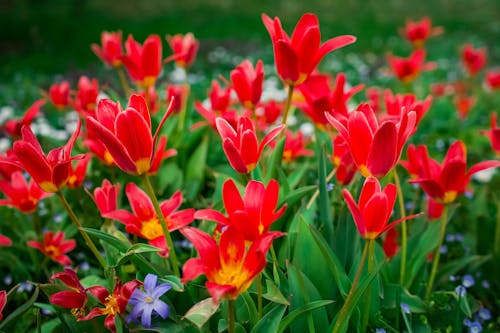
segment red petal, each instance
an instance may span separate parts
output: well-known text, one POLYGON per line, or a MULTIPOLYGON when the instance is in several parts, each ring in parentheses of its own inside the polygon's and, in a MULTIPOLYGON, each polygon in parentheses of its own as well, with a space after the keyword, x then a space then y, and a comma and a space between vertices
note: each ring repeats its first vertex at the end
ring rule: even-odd
POLYGON ((211 282, 207 282, 206 287, 212 298, 214 304, 218 304, 221 298, 229 294, 232 299, 237 295, 232 295, 237 291, 236 287, 229 285, 219 285, 215 283, 211 282))
POLYGON ((298 81, 300 75, 299 68, 298 57, 291 45, 287 42, 283 40, 278 40, 275 45, 275 59, 276 69, 278 74, 282 80, 288 83, 293 84, 298 81))
MULTIPOLYGON (((150 128, 143 117, 136 111, 132 109, 128 109, 118 115, 116 121, 116 138, 120 141, 127 151, 132 160, 136 163, 144 159, 150 161, 153 151, 153 143, 150 128)), ((144 172, 150 168, 148 167, 144 172)))
POLYGON ((126 187, 126 194, 131 206, 134 213, 140 220, 145 221, 149 220, 157 216, 152 202, 148 195, 142 190, 134 183, 128 183, 126 187))
MULTIPOLYGON (((237 210, 244 210, 245 205, 238 189, 235 184, 233 180, 229 178, 224 183, 222 191, 224 206, 227 214, 230 216, 237 210)), ((225 216, 224 219, 225 221, 225 216)))
POLYGON ((353 219, 357 227, 359 232, 363 238, 366 233, 366 224, 362 214, 361 213, 358 206, 357 205, 349 191, 348 191, 344 189, 342 193, 349 209, 353 217, 353 219))
POLYGON ((195 212, 194 217, 195 219, 215 221, 223 225, 228 225, 229 222, 227 218, 221 213, 217 211, 210 209, 203 209, 195 212))
POLYGON ((186 283, 186 282, 194 279, 200 275, 205 273, 205 267, 204 263, 201 259, 197 258, 190 258, 190 259, 186 261, 182 269, 183 275, 182 279, 182 283, 186 283))
POLYGON ((393 122, 388 121, 383 124, 374 135, 369 154, 367 166, 371 174, 379 178, 384 176, 395 166, 397 155, 397 142, 398 144, 396 127, 393 122))

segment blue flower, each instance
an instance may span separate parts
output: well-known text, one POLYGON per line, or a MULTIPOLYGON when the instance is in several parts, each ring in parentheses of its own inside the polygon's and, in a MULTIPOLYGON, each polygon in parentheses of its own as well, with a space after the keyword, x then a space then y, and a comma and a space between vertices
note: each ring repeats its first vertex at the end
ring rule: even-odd
POLYGON ((411 312, 411 311, 408 304, 404 303, 401 303, 400 305, 403 312, 407 314, 410 314, 411 312))
POLYGON ((129 304, 134 305, 132 310, 127 318, 127 322, 134 321, 138 322, 138 317, 141 316, 141 323, 144 327, 149 328, 151 327, 151 318, 154 312, 155 313, 164 319, 169 315, 169 306, 159 298, 171 288, 171 284, 165 283, 157 285, 157 276, 153 274, 147 274, 144 280, 144 291, 136 288, 130 297, 129 304))
POLYGON ((386 330, 382 328, 376 328, 376 329, 375 333, 386 333, 386 330))
POLYGON ((472 333, 478 333, 482 331, 482 326, 479 322, 475 321, 473 322, 471 322, 469 326, 469 332, 472 333))
POLYGON ((464 276, 462 280, 462 285, 467 288, 472 287, 475 283, 474 278, 470 275, 468 274, 464 276))
POLYGON ((481 308, 478 312, 478 317, 483 320, 490 320, 491 318, 491 312, 487 309, 485 308, 481 308))
POLYGON ((467 292, 465 287, 461 285, 460 285, 455 288, 455 292, 459 297, 463 297, 465 296, 467 292))

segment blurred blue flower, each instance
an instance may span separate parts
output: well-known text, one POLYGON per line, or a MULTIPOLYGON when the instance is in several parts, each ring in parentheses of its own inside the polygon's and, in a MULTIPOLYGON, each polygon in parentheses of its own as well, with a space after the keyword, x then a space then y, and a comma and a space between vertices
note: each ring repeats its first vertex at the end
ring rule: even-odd
POLYGON ((440 249, 440 253, 442 254, 446 254, 448 251, 448 247, 446 245, 442 245, 440 249))
POLYGON ((489 281, 485 280, 483 280, 482 283, 481 282, 483 288, 488 289, 490 288, 490 284, 489 281))
POLYGON ((409 314, 411 313, 411 311, 408 304, 404 303, 401 303, 400 305, 402 310, 403 310, 404 313, 409 314))
POLYGON ((446 241, 449 242, 454 242, 456 240, 455 235, 456 234, 447 234, 446 237, 446 241))
POLYGON ((144 280, 144 291, 137 288, 133 292, 129 301, 129 304, 133 305, 133 309, 127 317, 127 322, 134 321, 138 322, 138 317, 141 316, 141 323, 144 327, 149 328, 151 327, 151 316, 155 313, 164 319, 169 315, 169 306, 159 298, 171 288, 171 284, 165 283, 157 285, 157 276, 153 274, 147 274, 144 280))
POLYGON ((382 328, 376 328, 376 329, 375 333, 386 333, 386 330, 382 328))
POLYGON ((459 297, 463 297, 465 296, 467 292, 465 287, 461 285, 460 285, 455 288, 455 292, 459 297))
POLYGON ((470 275, 468 274, 464 276, 462 280, 462 285, 466 288, 472 287, 475 283, 474 278, 470 275))
POLYGON ((482 326, 479 322, 475 321, 473 322, 471 322, 469 326, 469 332, 472 333, 478 333, 482 331, 482 326))
POLYGON ((488 309, 484 308, 481 308, 478 312, 478 317, 482 320, 490 320, 491 318, 491 313, 488 309))

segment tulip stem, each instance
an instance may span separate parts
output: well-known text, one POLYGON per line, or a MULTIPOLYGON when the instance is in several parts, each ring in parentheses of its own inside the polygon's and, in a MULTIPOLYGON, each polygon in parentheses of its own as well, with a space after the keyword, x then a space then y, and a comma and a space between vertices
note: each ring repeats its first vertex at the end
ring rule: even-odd
POLYGON ((167 245, 169 249, 169 255, 172 266, 173 272, 175 276, 180 277, 179 265, 177 259, 172 239, 162 212, 157 198, 148 176, 146 172, 143 176, 143 182, 147 193, 151 199, 156 213, 158 217, 167 245))
POLYGON ((448 215, 448 205, 444 205, 442 216, 440 231, 440 235, 439 242, 434 254, 430 277, 427 287, 425 297, 426 300, 429 300, 430 296, 433 286, 439 262, 441 250, 442 245, 444 240, 448 215))
POLYGON ((262 317, 262 294, 263 290, 262 285, 262 273, 259 273, 257 276, 256 280, 257 288, 257 299, 258 319, 260 320, 262 317))
MULTIPOLYGON (((283 123, 281 124, 286 126, 287 122, 287 119, 288 115, 291 105, 292 98, 294 89, 294 85, 289 85, 288 89, 288 93, 286 103, 284 107, 282 122, 283 123)), ((283 131, 280 135, 281 135, 281 138, 284 135, 285 131, 283 131)))
MULTIPOLYGON (((365 300, 366 306, 363 312, 364 312, 362 324, 362 331, 365 332, 368 324, 371 304, 371 283, 370 283, 367 288, 365 292, 365 300)), ((369 275, 373 270, 374 260, 374 252, 375 248, 374 245, 374 241, 370 239, 371 240, 368 240, 369 245, 368 254, 367 271, 369 275)))
POLYGON ((494 244, 494 248, 493 252, 496 257, 500 256, 500 199, 497 206, 497 220, 496 227, 494 244))
POLYGON ((234 300, 228 300, 228 332, 230 333, 234 333, 235 331, 235 309, 234 300))
MULTIPOLYGON (((405 287, 405 274, 407 254, 407 227, 406 222, 404 219, 401 223, 401 255, 400 278, 400 284, 405 287)), ((394 179, 397 190, 398 201, 400 210, 400 218, 403 219, 406 217, 403 194, 400 180, 395 167, 394 167, 394 179)))
POLYGON ((104 259, 87 233, 83 230, 82 225, 65 198, 61 191, 56 192, 56 194, 59 197, 72 222, 84 239, 87 245, 93 253, 103 268, 106 268, 106 263, 104 259))
POLYGON ((128 84, 125 76, 124 71, 122 66, 118 67, 117 66, 117 70, 120 81, 125 94, 125 97, 128 97, 130 93, 130 88, 128 84))
POLYGON ((358 284, 361 274, 363 270, 364 262, 365 262, 370 244, 374 240, 368 239, 365 242, 365 243, 358 269, 355 276, 353 281, 349 292, 344 304, 339 312, 335 325, 333 329, 332 333, 336 333, 340 331, 340 329, 343 325, 346 320, 348 321, 349 317, 347 316, 348 312, 347 310, 352 306, 351 304, 353 301, 353 296, 358 284))

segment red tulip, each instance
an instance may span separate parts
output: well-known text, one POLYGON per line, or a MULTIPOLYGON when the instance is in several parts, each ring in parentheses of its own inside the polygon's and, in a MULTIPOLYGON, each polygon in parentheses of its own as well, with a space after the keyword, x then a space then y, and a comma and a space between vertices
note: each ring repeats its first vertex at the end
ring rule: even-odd
POLYGON ((256 167, 263 149, 267 145, 283 130, 284 126, 282 125, 276 127, 267 134, 259 145, 253 123, 248 117, 241 117, 236 130, 221 116, 216 119, 216 127, 223 141, 223 149, 232 167, 239 173, 248 173, 256 167))
POLYGON ((39 99, 34 103, 30 106, 21 119, 17 120, 11 119, 13 120, 7 120, 4 125, 0 126, 0 128, 3 128, 8 135, 16 139, 22 137, 21 130, 23 126, 30 126, 35 117, 40 113, 40 107, 46 103, 45 99, 39 99))
POLYGON ((172 111, 172 104, 170 104, 153 137, 151 131, 151 119, 149 111, 144 98, 139 95, 131 95, 127 109, 122 110, 120 104, 104 99, 99 102, 96 112, 96 118, 91 117, 87 117, 87 125, 88 137, 97 139, 104 145, 109 155, 108 157, 104 152, 104 158, 113 160, 119 168, 128 173, 135 175, 139 175, 150 172, 152 168, 158 162, 152 163, 159 155, 164 156, 165 151, 159 149, 165 147, 156 144, 160 128, 171 113, 172 111))
POLYGON ((0 320, 4 319, 3 318, 3 314, 2 313, 7 301, 7 294, 5 290, 1 290, 3 291, 0 291, 0 320))
POLYGON ((78 88, 74 102, 73 102, 75 110, 83 117, 88 116, 94 116, 99 90, 98 83, 96 79, 89 80, 86 76, 81 76, 78 82, 78 88))
POLYGON ((147 38, 142 46, 134 40, 133 36, 129 35, 127 40, 125 43, 126 54, 120 58, 127 70, 132 80, 142 87, 149 87, 154 85, 162 69, 162 45, 160 37, 157 35, 151 35, 147 38))
POLYGON ((443 31, 442 27, 432 27, 432 23, 430 17, 424 17, 419 21, 415 21, 407 20, 405 28, 402 32, 403 36, 416 48, 422 48, 426 40, 432 36, 440 35, 443 31))
POLYGON ((54 84, 50 87, 49 96, 51 101, 57 109, 61 110, 67 108, 70 103, 70 86, 68 81, 63 81, 59 84, 54 84))
POLYGON ((357 170, 356 166, 353 160, 347 144, 342 136, 338 135, 333 139, 333 147, 332 162, 337 169, 335 173, 336 179, 340 184, 345 186, 349 184, 352 180, 357 170))
POLYGON ((215 119, 218 117, 222 117, 229 122, 236 127, 238 116, 237 112, 234 110, 229 110, 232 87, 222 88, 217 80, 213 80, 209 94, 209 100, 210 106, 205 105, 198 101, 195 102, 195 107, 198 113, 204 117, 212 128, 216 129, 215 119))
POLYGON ((81 186, 82 186, 84 180, 86 175, 88 165, 90 161, 91 157, 91 155, 87 153, 82 159, 78 160, 75 167, 71 167, 70 173, 66 185, 70 188, 77 188, 81 186))
POLYGON ((379 235, 393 227, 404 220, 416 217, 416 215, 409 216, 398 220, 388 224, 392 212, 396 197, 396 188, 394 184, 389 184, 382 190, 378 179, 374 177, 368 177, 363 184, 358 203, 356 203, 349 191, 344 189, 342 192, 361 237, 368 239, 376 239, 379 235))
POLYGON ((497 156, 500 156, 500 127, 497 127, 497 115, 494 111, 492 114, 490 119, 491 129, 484 131, 481 133, 485 135, 489 138, 491 145, 497 156))
POLYGON ((97 206, 101 215, 104 215, 110 212, 117 210, 118 197, 120 190, 120 183, 113 185, 106 179, 102 183, 101 187, 95 188, 93 194, 93 199, 97 206))
POLYGON ((280 77, 286 84, 294 86, 304 82, 326 54, 334 50, 350 44, 356 41, 355 36, 346 35, 335 37, 321 44, 321 39, 318 19, 315 14, 308 13, 303 15, 297 24, 290 38, 283 29, 279 18, 272 19, 268 16, 262 13, 262 20, 271 37, 274 49, 275 64, 277 72, 280 77))
POLYGON ((457 110, 458 115, 460 119, 466 119, 470 111, 474 106, 476 103, 477 98, 474 96, 458 95, 454 97, 453 101, 457 110))
POLYGON ((257 128, 261 131, 267 131, 270 125, 274 124, 282 113, 283 106, 283 102, 277 102, 274 100, 270 100, 264 103, 259 103, 256 108, 254 113, 254 117, 256 120, 257 128))
MULTIPOLYGON (((102 217, 116 220, 124 224, 127 232, 148 240, 151 245, 163 249, 159 254, 166 257, 169 251, 162 228, 152 202, 145 192, 144 192, 133 183, 129 183, 126 187, 126 194, 132 208, 132 212, 120 209, 105 213, 102 217)), ((163 201, 160 205, 161 210, 167 224, 168 231, 171 232, 184 227, 193 221, 194 217, 194 208, 177 211, 182 203, 182 193, 178 190, 170 199, 163 201)))
POLYGON ((75 271, 66 267, 64 272, 55 273, 51 276, 51 280, 59 279, 72 290, 66 290, 54 293, 50 297, 50 303, 62 307, 72 309, 72 314, 79 319, 86 313, 84 308, 87 302, 88 297, 86 293, 86 290, 82 285, 77 276, 75 271))
POLYGON ((486 72, 485 81, 488 87, 493 90, 497 90, 500 89, 500 69, 494 69, 486 72))
POLYGON ((121 58, 123 53, 122 42, 122 31, 112 32, 103 31, 101 34, 101 47, 95 43, 91 45, 92 51, 107 65, 113 67, 119 67, 122 63, 121 58))
POLYGON ((407 153, 408 161, 400 161, 400 164, 407 170, 410 175, 411 179, 416 179, 425 175, 429 173, 430 168, 434 168, 438 166, 437 162, 429 158, 427 147, 423 145, 416 147, 412 144, 410 144, 407 149, 407 153))
POLYGON ((166 98, 167 102, 173 99, 173 113, 177 113, 181 112, 182 109, 186 102, 187 97, 189 94, 189 85, 175 85, 171 84, 173 85, 167 85, 166 90, 166 98))
POLYGON ((5 199, 0 199, 0 206, 7 206, 14 207, 24 213, 31 213, 35 211, 40 200, 51 195, 51 194, 43 191, 36 183, 33 179, 30 179, 29 184, 26 180, 21 171, 16 171, 11 176, 10 180, 0 180, 0 189, 7 198, 5 199))
MULTIPOLYGON (((12 245, 12 240, 6 236, 1 234, 0 235, 0 246, 4 246, 7 247, 12 245)), ((1 309, 0 311, 1 313, 1 309)))
POLYGON ((249 60, 245 60, 233 70, 231 72, 230 76, 234 91, 235 91, 240 102, 246 109, 254 109, 259 102, 262 94, 264 74, 262 61, 260 59, 254 68, 249 60))
POLYGON ((120 315, 124 313, 128 302, 134 290, 143 283, 134 279, 122 285, 121 281, 118 279, 111 295, 105 287, 99 286, 95 286, 87 288, 88 291, 95 296, 104 307, 100 308, 98 307, 94 308, 85 316, 79 318, 79 320, 88 320, 100 316, 106 316, 104 322, 104 326, 112 332, 116 332, 115 319, 116 315, 120 315))
POLYGON ((245 190, 243 199, 235 184, 231 178, 224 182, 223 189, 223 200, 225 209, 228 216, 227 217, 215 210, 209 209, 198 210, 194 216, 197 219, 212 220, 218 222, 220 227, 219 230, 229 227, 235 229, 246 241, 254 241, 258 238, 267 233, 272 223, 278 219, 284 212, 286 208, 285 206, 281 207, 278 211, 275 211, 278 203, 279 185, 277 181, 271 180, 267 186, 260 182, 252 180, 249 182, 245 190))
POLYGON ((424 63, 425 59, 425 50, 420 49, 413 52, 408 58, 398 57, 388 54, 387 59, 392 70, 396 76, 399 80, 405 83, 409 83, 416 79, 421 71, 431 70, 435 68, 435 64, 430 62, 428 63, 424 63))
POLYGON ((363 89, 364 85, 358 85, 349 89, 345 89, 346 80, 344 73, 339 73, 336 77, 333 89, 330 86, 330 76, 321 74, 311 74, 307 80, 298 87, 307 102, 298 104, 315 124, 321 127, 327 126, 328 122, 324 114, 328 112, 339 118, 347 118, 349 114, 347 104, 349 99, 354 95, 363 89))
POLYGON ((219 302, 222 298, 232 300, 236 299, 240 294, 247 290, 257 275, 263 271, 266 265, 266 254, 274 239, 283 235, 281 232, 269 232, 258 238, 248 247, 242 234, 236 230, 230 227, 223 232, 218 243, 206 233, 191 227, 186 227, 182 231, 186 238, 192 243, 199 253, 200 258, 191 258, 183 265, 183 283, 194 279, 204 273, 207 278, 206 286, 215 304, 219 302))
POLYGON ((419 183, 424 191, 433 199, 440 203, 447 204, 452 202, 456 199, 458 195, 464 192, 473 174, 482 170, 500 166, 500 161, 489 160, 478 163, 474 165, 467 171, 466 156, 466 148, 464 143, 460 141, 456 141, 449 149, 442 164, 431 159, 427 164, 429 169, 425 170, 425 174, 418 177, 418 179, 410 180, 411 183, 419 183))
POLYGON ((315 155, 313 151, 306 149, 306 145, 312 140, 308 139, 305 139, 303 133, 299 131, 294 135, 291 131, 287 130, 286 133, 286 139, 282 157, 283 161, 287 163, 290 163, 294 161, 298 158, 302 156, 310 156, 315 155))
MULTIPOLYGON (((147 100, 149 104, 148 103, 148 108, 153 116, 155 114, 159 111, 159 108, 158 95, 154 86, 151 86, 146 89, 142 90, 139 94, 147 100), (147 91, 147 95, 146 97, 146 93, 147 91)), ((170 99, 167 99, 167 105, 170 101, 170 99)))
POLYGON ((39 249, 41 252, 53 260, 63 265, 71 265, 72 263, 71 259, 65 254, 73 250, 76 246, 75 240, 65 240, 65 233, 61 231, 55 233, 51 231, 47 231, 44 235, 44 238, 42 243, 35 241, 28 241, 27 245, 33 248, 39 249))
POLYGON ((175 60, 177 66, 184 68, 191 66, 195 59, 198 49, 199 45, 199 41, 195 39, 194 35, 191 33, 187 33, 186 35, 178 34, 171 36, 166 36, 167 41, 173 52, 172 58, 175 60))
POLYGON ((66 145, 52 150, 46 156, 44 153, 36 137, 33 133, 30 127, 26 126, 22 128, 22 140, 14 142, 13 151, 15 158, 14 163, 26 170, 45 192, 57 192, 66 185, 71 171, 71 161, 82 157, 79 155, 71 158, 71 151, 76 140, 80 132, 81 123, 79 120, 76 131, 72 135, 66 145))
POLYGON ((486 64, 487 53, 485 48, 480 48, 476 49, 470 44, 465 44, 462 48, 461 52, 462 62, 468 74, 472 76, 475 75, 483 69, 486 64))
POLYGON ((387 113, 389 116, 399 118, 401 114, 401 110, 403 107, 408 111, 415 111, 416 115, 416 125, 417 127, 423 117, 427 112, 430 108, 432 103, 432 97, 428 96, 424 101, 417 101, 415 94, 398 94, 394 95, 388 88, 384 95, 384 99, 387 113))
POLYGON ((388 120, 379 124, 376 118, 374 111, 367 104, 361 105, 359 109, 350 113, 347 125, 343 124, 328 113, 324 113, 329 122, 335 127, 346 142, 349 148, 352 157, 358 169, 363 176, 367 177, 372 175, 380 178, 386 175, 395 165, 399 160, 403 148, 410 134, 413 133, 416 121, 416 115, 414 111, 408 112, 402 112, 402 116, 397 122, 388 120))

